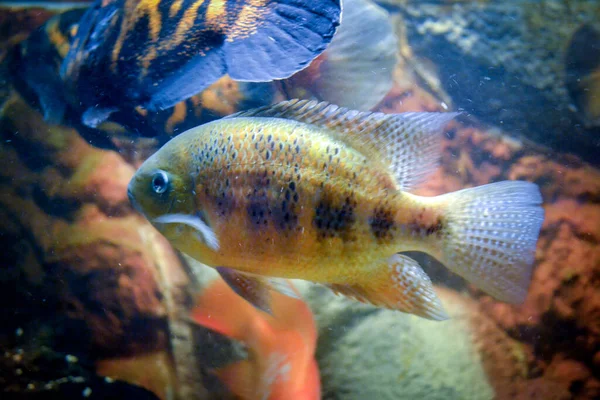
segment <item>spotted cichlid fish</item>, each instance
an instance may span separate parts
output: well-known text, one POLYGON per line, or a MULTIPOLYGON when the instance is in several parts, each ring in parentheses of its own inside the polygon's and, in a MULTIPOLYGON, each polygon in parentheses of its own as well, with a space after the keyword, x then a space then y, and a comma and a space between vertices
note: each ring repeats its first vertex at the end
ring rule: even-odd
POLYGON ((453 271, 500 300, 517 303, 524 300, 530 280, 536 243, 543 218, 540 191, 534 183, 506 181, 463 190, 435 197, 422 197, 409 193, 434 168, 438 159, 441 129, 456 113, 419 113, 385 114, 353 111, 325 103, 292 100, 238 114, 194 128, 171 140, 141 166, 129 184, 128 191, 132 204, 178 249, 203 263, 216 268, 233 289, 261 309, 269 311, 269 289, 292 293, 281 278, 296 278, 324 284, 336 292, 372 304, 437 320, 448 318, 429 278, 415 260, 398 253, 406 251, 423 251, 438 259, 453 271))

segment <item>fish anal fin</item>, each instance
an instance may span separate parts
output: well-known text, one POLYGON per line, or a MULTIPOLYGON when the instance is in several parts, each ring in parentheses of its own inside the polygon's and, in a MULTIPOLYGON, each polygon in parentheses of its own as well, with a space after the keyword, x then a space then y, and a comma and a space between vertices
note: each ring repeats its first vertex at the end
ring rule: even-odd
POLYGON ((241 272, 230 268, 222 267, 216 267, 217 270, 223 279, 233 290, 236 293, 245 299, 260 310, 272 315, 273 313, 271 305, 272 297, 271 292, 274 291, 293 298, 300 298, 300 294, 293 286, 291 282, 285 279, 272 278, 241 272))
POLYGON ((323 128, 330 132, 331 136, 360 152, 368 158, 380 160, 396 178, 399 190, 410 191, 436 168, 441 152, 441 134, 443 126, 459 114, 452 112, 443 113, 437 112, 414 112, 395 114, 387 114, 376 112, 365 112, 347 109, 327 102, 295 99, 235 114, 225 118, 240 117, 265 117, 289 119, 323 128))
POLYGON ((370 272, 364 283, 344 284, 332 284, 326 285, 337 294, 341 294, 364 303, 412 314, 432 320, 444 320, 449 318, 434 290, 430 279, 415 260, 403 255, 396 254, 389 258, 379 261, 370 272))

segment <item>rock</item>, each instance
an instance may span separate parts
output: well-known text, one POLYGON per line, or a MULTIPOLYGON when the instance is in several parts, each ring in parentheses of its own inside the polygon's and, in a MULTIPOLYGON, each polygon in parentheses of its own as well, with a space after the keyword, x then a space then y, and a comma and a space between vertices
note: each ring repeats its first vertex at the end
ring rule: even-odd
POLYGON ((110 374, 132 383, 146 386, 162 399, 174 395, 189 399, 209 399, 200 377, 197 347, 199 343, 188 323, 183 318, 189 304, 188 279, 180 259, 167 241, 143 218, 134 212, 127 199, 126 187, 135 169, 117 153, 98 149, 87 144, 74 129, 48 125, 16 95, 3 104, 0 122, 0 155, 7 163, 0 173, 0 216, 10 222, 0 226, 0 243, 7 248, 20 243, 14 252, 3 254, 2 262, 15 267, 0 270, 0 289, 13 287, 0 293, 4 304, 11 307, 3 311, 8 321, 1 331, 45 329, 52 333, 47 340, 49 347, 84 356, 104 374, 110 374), (138 380, 142 370, 156 378, 149 382, 138 380), (151 364, 157 368, 148 370, 145 364, 157 354, 162 354, 151 364))
MULTIPOLYGON (((597 150, 600 145, 599 126, 585 126, 588 118, 573 107, 573 90, 568 91, 569 82, 588 82, 586 87, 576 86, 576 93, 582 93, 589 98, 584 101, 593 115, 597 114, 597 99, 600 95, 596 81, 597 72, 570 67, 579 64, 585 65, 600 60, 600 50, 589 43, 587 50, 569 50, 574 35, 584 26, 595 26, 600 16, 600 6, 595 2, 568 2, 550 1, 541 6, 534 2, 467 2, 429 4, 405 2, 396 8, 399 14, 400 31, 410 50, 402 54, 428 85, 446 103, 476 116, 479 120, 500 127, 509 135, 528 138, 558 151, 573 152, 591 163, 598 163, 597 150)), ((573 42, 593 43, 593 39, 573 42)))
POLYGON ((478 311, 475 302, 448 290, 439 290, 440 297, 453 318, 444 322, 430 321, 407 314, 374 308, 333 294, 326 288, 301 282, 296 282, 314 312, 319 328, 319 341, 317 355, 322 374, 324 399, 353 399, 376 398, 412 399, 416 398, 443 399, 477 399, 494 398, 495 392, 524 379, 527 373, 526 357, 521 354, 520 346, 497 327, 494 322, 478 311))
POLYGON ((569 387, 575 384, 580 384, 580 385, 590 377, 590 371, 582 364, 572 360, 565 359, 560 356, 556 356, 546 370, 546 375, 553 380, 563 383, 563 386, 569 387))
POLYGON ((162 400, 167 400, 172 396, 171 393, 177 384, 176 371, 167 351, 160 351, 158 352, 145 354, 141 356, 124 358, 104 359, 97 362, 96 366, 96 370, 99 375, 128 382, 144 388, 155 394, 162 400))
POLYGON ((0 358, 0 385, 3 399, 54 399, 58 398, 69 399, 79 398, 98 399, 109 398, 118 400, 123 399, 158 400, 157 396, 145 389, 121 380, 106 379, 91 372, 83 361, 70 354, 58 353, 49 348, 38 343, 33 348, 26 345, 10 349, 4 346, 4 351, 0 358))
POLYGON ((537 399, 552 400, 569 400, 573 398, 569 391, 563 385, 548 380, 544 378, 537 378, 520 383, 516 389, 516 394, 506 399, 523 400, 537 399))

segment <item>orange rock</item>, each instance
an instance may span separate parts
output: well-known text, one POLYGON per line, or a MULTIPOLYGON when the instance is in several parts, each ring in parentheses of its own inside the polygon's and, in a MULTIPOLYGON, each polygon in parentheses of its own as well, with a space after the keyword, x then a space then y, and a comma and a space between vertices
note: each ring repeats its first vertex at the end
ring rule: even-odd
MULTIPOLYGON (((66 330, 56 333, 58 341, 68 343, 71 351, 82 353, 95 362, 110 358, 121 359, 118 374, 136 384, 136 376, 148 372, 141 368, 144 359, 155 354, 165 354, 173 349, 173 340, 180 340, 176 348, 180 353, 195 346, 192 340, 185 343, 185 324, 176 322, 176 317, 185 307, 187 278, 182 271, 182 265, 173 249, 143 218, 133 212, 126 195, 126 186, 134 170, 119 154, 90 147, 72 128, 46 125, 40 116, 15 96, 4 104, 0 120, 0 135, 11 144, 0 147, 0 157, 10 162, 0 173, 0 216, 14 223, 0 225, 0 244, 5 245, 19 237, 33 250, 33 258, 22 257, 19 267, 28 281, 17 283, 32 297, 42 297, 54 306, 43 315, 31 316, 44 321, 59 321, 66 330), (168 334, 175 324, 178 330, 175 336, 168 334)), ((192 392, 201 398, 203 392, 197 389, 197 362, 192 351, 183 358, 175 354, 169 361, 180 368, 176 387, 169 389, 187 399, 192 392)), ((151 385, 161 383, 159 378, 143 383, 164 398, 165 390, 151 385)), ((24 301, 16 297, 9 302, 17 304, 24 301)), ((35 328, 40 321, 30 320, 35 328)))
POLYGON ((173 363, 166 351, 161 351, 152 353, 125 358, 119 358, 99 360, 96 364, 96 371, 99 375, 125 381, 145 388, 156 394, 162 400, 166 400, 172 398, 172 393, 175 389, 177 381, 173 363))
POLYGON ((577 382, 583 382, 591 376, 591 372, 582 364, 573 360, 565 359, 560 354, 553 359, 546 372, 548 378, 561 383, 567 388, 577 382))

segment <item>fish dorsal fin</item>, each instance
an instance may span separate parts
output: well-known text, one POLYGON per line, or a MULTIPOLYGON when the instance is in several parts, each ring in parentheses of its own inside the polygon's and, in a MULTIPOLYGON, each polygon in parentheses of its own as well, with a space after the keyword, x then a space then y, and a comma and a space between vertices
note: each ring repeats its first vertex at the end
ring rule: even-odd
POLYGON ((379 160, 389 167, 391 172, 396 178, 400 190, 408 191, 414 187, 436 168, 441 151, 441 133, 443 126, 459 113, 421 112, 412 112, 396 114, 386 114, 378 112, 362 112, 341 107, 325 102, 293 99, 272 105, 234 114, 226 118, 241 117, 261 117, 284 118, 325 128, 335 137, 371 159, 379 160))

